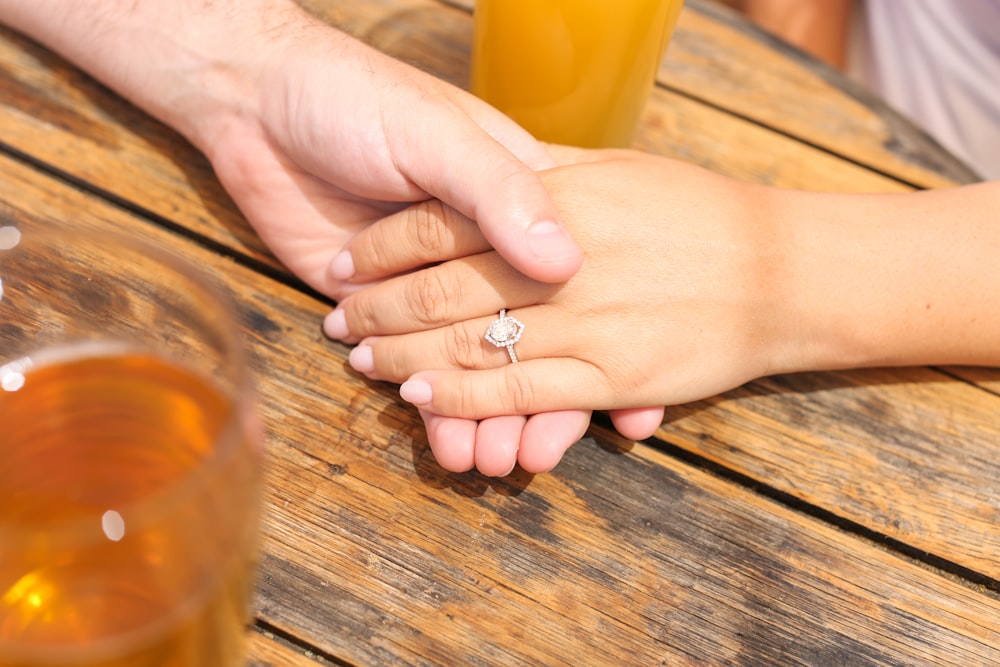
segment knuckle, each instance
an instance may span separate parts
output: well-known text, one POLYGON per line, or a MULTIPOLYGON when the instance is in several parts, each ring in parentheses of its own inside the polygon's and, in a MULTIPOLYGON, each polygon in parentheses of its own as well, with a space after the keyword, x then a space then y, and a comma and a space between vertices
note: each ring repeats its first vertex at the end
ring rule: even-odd
POLYGON ((432 200, 415 207, 411 221, 412 230, 412 241, 414 245, 414 252, 422 259, 433 260, 438 258, 448 243, 448 234, 445 222, 447 215, 446 206, 438 200, 432 200))
POLYGON ((479 387, 473 378, 466 376, 462 376, 456 384, 454 395, 456 416, 472 419, 479 418, 480 407, 479 392, 479 387))
POLYGON ((409 303, 413 304, 414 315, 418 321, 425 325, 436 326, 449 322, 455 290, 449 289, 449 285, 444 281, 440 271, 429 269, 415 274, 411 277, 409 285, 409 303))
POLYGON ((472 419, 479 419, 500 414, 517 415, 527 415, 533 413, 536 391, 527 372, 517 364, 511 364, 504 373, 500 374, 493 388, 484 388, 482 379, 478 375, 470 374, 462 375, 455 383, 451 397, 453 401, 449 407, 453 406, 456 416, 472 419))
POLYGON ((395 346, 391 345, 377 347, 375 352, 376 368, 379 379, 391 382, 404 382, 414 370, 410 365, 407 358, 403 352, 395 346))
POLYGON ((480 332, 474 329, 470 322, 466 321, 450 327, 447 339, 447 355, 455 366, 464 370, 482 369, 488 366, 487 351, 484 345, 484 341, 480 332))
POLYGON ((351 250, 354 257, 355 264, 358 269, 378 275, 395 272, 397 268, 393 250, 396 246, 395 239, 397 235, 391 230, 392 225, 384 223, 372 225, 359 234, 351 245, 351 250))
POLYGON ((535 392, 530 377, 525 369, 519 364, 511 364, 503 376, 503 394, 506 398, 506 404, 509 408, 511 414, 529 414, 534 404, 535 392))
POLYGON ((378 329, 378 310, 365 293, 357 293, 343 300, 340 305, 344 312, 347 320, 349 330, 352 337, 363 337, 378 329))

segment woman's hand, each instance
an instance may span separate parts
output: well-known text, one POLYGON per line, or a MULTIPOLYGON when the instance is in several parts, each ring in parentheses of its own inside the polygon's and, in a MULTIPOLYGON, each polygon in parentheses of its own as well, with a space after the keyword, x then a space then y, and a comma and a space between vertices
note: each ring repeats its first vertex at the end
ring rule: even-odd
MULTIPOLYGON (((686 402, 713 395, 760 376, 786 372, 879 366, 949 364, 1000 365, 1000 271, 1000 231, 995 212, 1000 204, 1000 181, 942 190, 892 194, 846 194, 791 191, 740 183, 675 161, 634 152, 575 152, 570 157, 584 163, 550 170, 541 176, 586 254, 583 269, 562 286, 526 279, 491 252, 472 224, 448 208, 429 203, 403 211, 362 233, 349 248, 358 280, 370 280, 453 257, 465 257, 422 271, 402 275, 348 299, 327 318, 327 331, 360 343, 351 356, 353 366, 373 378, 402 382, 401 395, 434 420, 532 414, 571 409, 621 409, 686 402), (525 324, 516 364, 482 338, 501 307, 525 324)), ((438 441, 438 450, 447 454, 449 443, 438 441)), ((624 415, 648 417, 648 409, 624 415)))
MULTIPOLYGON (((503 415, 533 415, 565 410, 608 409, 627 429, 630 419, 644 420, 648 430, 650 412, 641 407, 684 402, 712 395, 769 372, 774 340, 771 315, 781 294, 769 256, 779 248, 767 226, 768 189, 742 184, 675 161, 628 151, 587 152, 563 149, 558 157, 583 162, 544 172, 541 177, 586 255, 582 270, 565 284, 555 285, 531 280, 508 265, 464 216, 434 201, 399 212, 361 233, 349 246, 355 281, 368 282, 394 274, 403 274, 348 298, 327 318, 327 332, 359 346, 351 353, 352 366, 374 379, 402 382, 401 395, 420 409, 432 431, 445 416, 474 420, 503 415), (511 363, 506 349, 493 347, 483 336, 502 308, 526 326, 515 348, 520 363, 511 363), (404 273, 425 264, 459 258, 416 273, 404 273)), ((451 457, 448 441, 430 435, 438 459, 451 457)), ((518 458, 531 456, 523 441, 518 458)), ((459 458, 468 459, 466 443, 459 458)))

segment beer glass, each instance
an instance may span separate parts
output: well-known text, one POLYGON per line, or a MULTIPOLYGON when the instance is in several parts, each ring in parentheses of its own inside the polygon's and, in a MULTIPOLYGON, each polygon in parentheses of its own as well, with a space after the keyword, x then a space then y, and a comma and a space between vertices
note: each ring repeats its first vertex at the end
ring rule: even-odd
POLYGON ((220 290, 183 260, 127 237, 44 222, 0 222, 0 666, 217 666, 241 664, 257 556, 263 453, 251 380, 232 305, 220 290))
POLYGON ((588 147, 625 147, 630 145, 635 128, 650 91, 682 5, 681 0, 475 0, 471 87, 472 92, 502 111, 543 141, 588 147))

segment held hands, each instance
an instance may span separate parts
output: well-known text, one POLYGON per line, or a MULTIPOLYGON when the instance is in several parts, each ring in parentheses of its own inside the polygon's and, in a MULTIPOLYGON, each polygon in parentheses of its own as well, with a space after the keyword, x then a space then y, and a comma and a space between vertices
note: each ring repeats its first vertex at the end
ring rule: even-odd
MULTIPOLYGON (((739 183, 682 163, 629 151, 588 152, 562 149, 561 159, 587 161, 546 171, 541 177, 586 255, 582 270, 562 285, 534 282, 509 266, 468 219, 446 206, 431 201, 402 211, 361 232, 349 246, 355 281, 370 282, 435 262, 453 260, 419 272, 403 274, 350 296, 327 318, 327 333, 359 345, 351 354, 351 365, 371 378, 403 383, 400 395, 421 409, 433 449, 440 462, 469 461, 468 441, 435 437, 436 428, 502 415, 529 415, 566 410, 607 409, 627 428, 632 415, 648 422, 650 411, 625 409, 685 402, 716 394, 767 373, 773 335, 767 324, 779 293, 771 288, 774 277, 767 261, 769 236, 754 212, 767 202, 766 189, 739 183), (503 307, 526 326, 515 348, 520 363, 511 364, 507 351, 484 340, 484 333, 503 307)), ((522 439, 521 464, 532 458, 522 439)), ((543 452, 550 468, 559 458, 543 452)))
MULTIPOLYGON (((324 26, 303 18, 290 43, 263 68, 260 108, 219 134, 208 152, 220 178, 267 245, 293 272, 321 291, 339 300, 364 285, 343 280, 355 274, 348 255, 337 255, 355 234, 407 203, 435 198, 479 221, 481 233, 513 266, 542 281, 565 280, 582 265, 582 253, 569 235, 535 170, 555 164, 543 147, 507 117, 467 93, 390 58, 324 26)), ((555 465, 567 447, 581 437, 589 422, 590 411, 570 410, 531 416, 500 416, 479 422, 425 417, 432 440, 467 444, 445 467, 463 470, 475 466, 488 475, 508 474, 523 443, 528 444, 520 458, 529 469, 546 470, 555 465)))
MULTIPOLYGON (((360 286, 343 280, 354 268, 332 259, 360 229, 410 203, 438 198, 480 222, 483 234, 512 265, 541 281, 560 281, 572 275, 583 261, 581 252, 566 231, 535 170, 554 165, 544 148, 505 116, 470 95, 372 49, 308 15, 292 0, 178 0, 166 4, 153 0, 79 0, 68 5, 58 0, 0 0, 0 20, 50 46, 157 118, 175 128, 207 155, 228 192, 273 253, 310 286, 338 300, 360 286)), ((493 447, 518 446, 520 439, 547 442, 556 456, 585 430, 590 413, 578 411, 483 421, 472 434, 493 447)), ((458 429, 469 435, 468 424, 441 422, 435 432, 446 438, 458 429)), ((486 455, 475 463, 488 474, 504 474, 486 455)))

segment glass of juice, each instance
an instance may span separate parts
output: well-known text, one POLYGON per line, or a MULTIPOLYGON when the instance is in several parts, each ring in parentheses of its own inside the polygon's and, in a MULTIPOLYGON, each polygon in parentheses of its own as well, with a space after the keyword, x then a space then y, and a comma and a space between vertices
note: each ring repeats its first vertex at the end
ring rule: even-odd
POLYGON ((42 222, 9 223, 0 219, 0 666, 226 666, 243 664, 245 635, 255 581, 261 501, 262 443, 251 378, 232 303, 218 287, 184 260, 128 237, 42 222))
POLYGON ((628 147, 684 1, 673 0, 475 0, 471 91, 515 120, 542 141, 586 147, 628 147))

